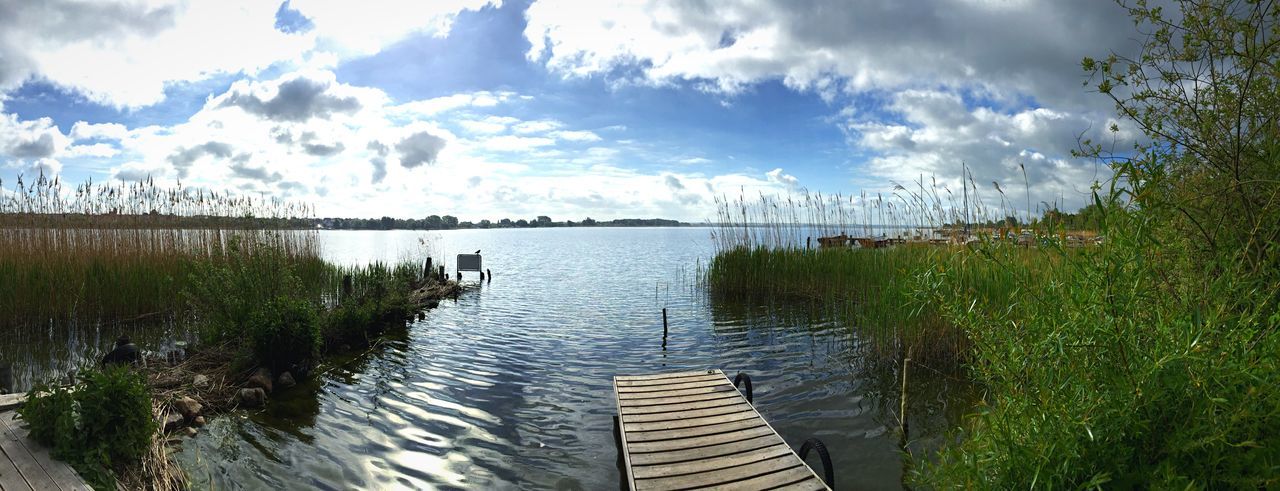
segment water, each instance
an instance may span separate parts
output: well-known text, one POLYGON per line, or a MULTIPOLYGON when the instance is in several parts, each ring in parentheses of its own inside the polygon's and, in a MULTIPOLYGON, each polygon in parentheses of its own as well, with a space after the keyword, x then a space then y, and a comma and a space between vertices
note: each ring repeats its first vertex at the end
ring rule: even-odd
MULTIPOLYGON (((322 231, 323 252, 335 263, 394 261, 427 251, 446 258, 451 275, 453 255, 481 250, 493 282, 473 286, 455 301, 447 301, 405 330, 391 334, 369 350, 327 360, 318 373, 298 387, 273 396, 266 410, 218 416, 196 437, 185 441, 178 457, 198 488, 270 489, 505 488, 548 489, 615 489, 620 481, 612 419, 616 412, 611 383, 612 375, 715 368, 749 373, 755 384, 755 406, 794 448, 811 436, 821 438, 831 450, 841 489, 901 489, 902 465, 894 416, 896 371, 860 358, 855 331, 807 305, 743 305, 712 302, 697 283, 698 268, 714 255, 710 228, 598 229, 550 229, 468 230, 426 233, 405 231, 322 231), (671 335, 663 342, 661 309, 668 308, 671 335)), ((913 447, 936 445, 971 400, 966 385, 913 372, 912 434, 913 447)), ((467 282, 476 283, 477 273, 465 273, 467 282)))

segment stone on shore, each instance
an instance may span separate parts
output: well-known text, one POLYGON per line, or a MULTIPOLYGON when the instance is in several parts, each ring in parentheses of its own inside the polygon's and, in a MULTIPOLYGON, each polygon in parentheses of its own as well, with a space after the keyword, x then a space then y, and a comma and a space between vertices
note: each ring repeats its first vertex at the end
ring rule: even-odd
POLYGON ((184 420, 181 414, 174 412, 170 412, 165 417, 163 424, 163 431, 167 433, 178 429, 182 424, 184 420))
POLYGON ((202 427, 206 424, 206 420, 204 416, 198 416, 193 419, 192 424, 197 427, 202 427))
POLYGON ((210 384, 210 378, 202 374, 198 374, 193 377, 192 381, 192 385, 197 388, 204 388, 210 384))
POLYGON ((252 388, 243 388, 238 393, 238 401, 240 406, 251 408, 256 408, 263 407, 266 402, 266 393, 261 387, 254 387, 252 388))
POLYGON ((269 370, 265 368, 260 368, 248 379, 247 386, 251 388, 261 388, 264 392, 268 394, 272 392, 273 386, 271 374, 269 370))
POLYGON ((174 401, 172 404, 174 408, 186 421, 190 421, 199 416, 200 416, 203 408, 199 402, 188 396, 185 396, 174 401))
POLYGON ((295 386, 296 382, 294 378, 290 372, 286 371, 280 374, 276 381, 276 385, 282 388, 290 388, 295 386))

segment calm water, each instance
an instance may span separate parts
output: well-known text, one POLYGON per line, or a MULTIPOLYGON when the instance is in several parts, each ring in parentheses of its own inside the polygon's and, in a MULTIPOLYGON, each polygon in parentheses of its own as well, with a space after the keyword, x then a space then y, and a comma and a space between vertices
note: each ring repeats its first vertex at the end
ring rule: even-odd
MULTIPOLYGON (((755 405, 793 447, 816 435, 833 451, 840 489, 900 489, 902 468, 893 416, 883 409, 897 404, 896 393, 881 397, 897 378, 892 368, 875 368, 857 356, 859 341, 851 329, 803 306, 729 305, 712 303, 697 284, 697 271, 714 253, 709 228, 655 228, 651 229, 542 229, 429 232, 322 232, 325 254, 335 262, 392 261, 430 251, 437 258, 480 249, 495 278, 428 312, 425 318, 366 352, 329 360, 312 380, 272 398, 266 410, 218 417, 198 436, 185 442, 179 458, 199 487, 258 489, 516 488, 537 489, 617 489, 620 481, 612 420, 615 410, 611 381, 612 375, 713 368, 750 373, 755 383, 755 405), (669 311, 670 337, 663 344, 661 308, 669 311)), ((947 401, 969 399, 946 382, 925 386, 912 419, 913 437, 929 446, 967 405, 947 401)))

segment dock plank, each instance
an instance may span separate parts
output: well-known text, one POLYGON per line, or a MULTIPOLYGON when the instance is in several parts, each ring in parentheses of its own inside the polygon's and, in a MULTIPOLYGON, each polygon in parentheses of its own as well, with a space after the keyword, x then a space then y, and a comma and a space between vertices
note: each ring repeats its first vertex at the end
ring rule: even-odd
POLYGON ((634 375, 626 376, 614 376, 615 381, 635 381, 654 380, 673 379, 678 378, 700 376, 712 374, 717 374, 721 373, 717 370, 701 370, 697 371, 678 372, 663 374, 634 375))
POLYGON ((618 407, 619 440, 628 484, 632 490, 705 488, 714 489, 829 489, 786 443, 720 370, 698 372, 614 377, 614 391, 618 407))
POLYGON ((773 434, 772 430, 766 426, 760 426, 748 430, 689 438, 648 442, 634 442, 631 446, 631 451, 636 453, 645 452, 668 452, 687 449, 691 449, 729 443, 760 436, 773 434))
POLYGON ((710 380, 696 380, 688 382, 681 381, 677 383, 658 385, 632 386, 627 387, 621 386, 617 390, 630 398, 631 394, 640 393, 663 392, 669 392, 681 389, 696 389, 712 387, 723 387, 722 381, 712 379, 710 380))
POLYGON ((681 450, 673 450, 637 453, 632 453, 632 465, 651 465, 673 463, 733 454, 780 444, 782 440, 771 434, 766 434, 761 436, 725 443, 694 447, 681 450))
POLYGON ((776 444, 771 446, 750 450, 743 452, 677 463, 649 465, 636 465, 633 471, 636 479, 649 479, 703 473, 724 469, 742 467, 759 462, 790 455, 791 449, 784 444, 776 444))
POLYGON ((708 400, 682 403, 664 404, 640 406, 623 406, 623 416, 639 416, 649 414, 659 414, 715 408, 721 407, 734 406, 745 404, 739 398, 727 397, 708 400))
POLYGON ((620 399, 621 405, 626 408, 632 407, 655 406, 725 399, 730 399, 735 401, 742 398, 736 391, 722 391, 720 392, 715 392, 682 396, 639 399, 620 399))
POLYGON ((0 450, 19 472, 30 488, 36 491, 59 491, 60 487, 56 484, 54 480, 44 468, 27 449, 17 437, 9 437, 15 433, 9 426, 7 422, 0 421, 0 432, 4 433, 4 437, 0 439, 0 450))
POLYGON ((32 489, 26 482, 17 468, 5 455, 4 458, 0 458, 0 490, 7 491, 28 491, 32 489))
POLYGON ((681 383, 708 381, 719 381, 723 376, 713 373, 693 376, 674 378, 649 379, 641 380, 617 380, 618 387, 639 387, 666 386, 681 383))
MULTIPOLYGON (((5 434, 1 439, 19 444, 34 461, 44 471, 56 487, 46 489, 56 489, 64 491, 86 491, 92 489, 69 464, 55 459, 51 455, 49 450, 29 437, 29 431, 21 421, 16 418, 16 411, 0 413, 0 429, 4 430, 5 434)), ((28 489, 45 489, 28 487, 28 489)))
POLYGON ((805 467, 798 466, 792 468, 739 481, 702 488, 704 490, 747 490, 780 489, 791 491, 817 491, 829 489, 824 483, 805 467))
POLYGON ((637 479, 637 490, 676 490, 728 484, 769 474, 805 465, 797 462, 793 454, 788 453, 767 459, 755 461, 748 465, 721 468, 699 473, 649 479, 637 479))
POLYGON ((709 385, 698 387, 691 387, 662 391, 628 392, 621 392, 619 393, 623 400, 629 402, 653 399, 717 393, 735 393, 738 391, 731 386, 717 385, 709 385))
POLYGON ((641 432, 682 429, 700 427, 746 420, 752 420, 756 418, 755 412, 748 409, 731 413, 699 417, 691 417, 679 419, 672 419, 664 421, 648 422, 624 423, 627 431, 641 432))
POLYGON ((703 408, 674 411, 655 412, 636 414, 623 414, 624 423, 635 423, 654 422, 721 415, 744 411, 750 411, 751 406, 740 402, 730 404, 703 408))

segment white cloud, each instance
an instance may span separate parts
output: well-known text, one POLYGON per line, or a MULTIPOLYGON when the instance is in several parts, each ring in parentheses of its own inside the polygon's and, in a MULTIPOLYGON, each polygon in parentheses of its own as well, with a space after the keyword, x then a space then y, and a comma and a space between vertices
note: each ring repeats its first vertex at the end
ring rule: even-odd
POLYGON ((495 151, 505 151, 509 152, 524 151, 538 148, 551 146, 555 144, 555 140, 543 137, 528 137, 508 135, 494 137, 483 139, 479 143, 484 149, 495 151))
POLYGON ((429 99, 409 102, 388 109, 394 114, 429 116, 468 107, 492 107, 518 97, 514 92, 500 92, 478 91, 477 92, 457 94, 429 99))
POLYGON ((553 120, 536 120, 534 121, 525 121, 515 125, 512 129, 517 133, 523 134, 547 132, 553 130, 563 127, 563 123, 553 120))
POLYGON ((565 130, 563 131, 556 131, 551 133, 552 136, 558 139, 576 142, 591 142, 600 141, 602 138, 593 132, 584 130, 565 130))
POLYGON ((481 119, 470 119, 458 121, 458 124, 471 133, 490 134, 495 134, 504 132, 513 124, 517 123, 521 120, 512 117, 502 116, 488 116, 481 119))
POLYGON ((905 5, 896 0, 821 0, 800 5, 788 0, 765 0, 749 2, 683 2, 676 0, 539 0, 528 8, 525 36, 530 43, 528 58, 568 77, 607 76, 610 80, 661 85, 687 81, 704 90, 732 94, 755 82, 780 79, 791 88, 811 91, 830 99, 844 91, 944 85, 988 87, 996 97, 1016 97, 1027 93, 1054 103, 1081 102, 1079 59, 1133 46, 1127 35, 1131 27, 1121 8, 1108 2, 958 2, 950 0, 928 0, 905 5))
POLYGON ((458 12, 465 10, 478 10, 489 5, 501 5, 501 0, 369 0, 357 2, 322 0, 291 0, 291 7, 310 19, 322 40, 351 55, 368 55, 376 53, 384 47, 415 33, 425 33, 439 37, 447 36, 454 18, 458 12))
POLYGON ((245 73, 251 75, 277 63, 316 68, 331 68, 339 58, 372 54, 415 33, 446 35, 456 13, 499 3, 482 0, 338 2, 319 0, 296 0, 291 5, 312 20, 315 29, 299 33, 284 33, 274 27, 279 2, 251 0, 199 1, 171 0, 138 1, 124 0, 102 0, 93 2, 48 0, 0 2, 0 93, 7 92, 36 77, 83 94, 92 101, 119 107, 137 108, 162 101, 166 84, 204 80, 220 74, 245 73))
MULTIPOLYGON (((1110 173, 1091 161, 1071 157, 1077 139, 1085 129, 1094 128, 1083 136, 1104 142, 1112 136, 1104 130, 1117 121, 1110 119, 1095 121, 1086 116, 1043 108, 1031 108, 1002 112, 985 107, 967 108, 956 92, 909 90, 895 94, 887 108, 902 118, 903 124, 854 119, 847 124, 856 145, 873 153, 863 170, 885 182, 913 183, 923 177, 957 193, 961 191, 960 177, 962 164, 968 168, 980 190, 990 196, 996 195, 991 182, 996 180, 1003 189, 1023 189, 1026 184, 1019 164, 1025 164, 1031 194, 1039 200, 1054 201, 1064 198, 1067 208, 1082 206, 1090 183, 1108 178, 1110 173)), ((1121 133, 1118 138, 1132 138, 1132 133, 1121 133)))

